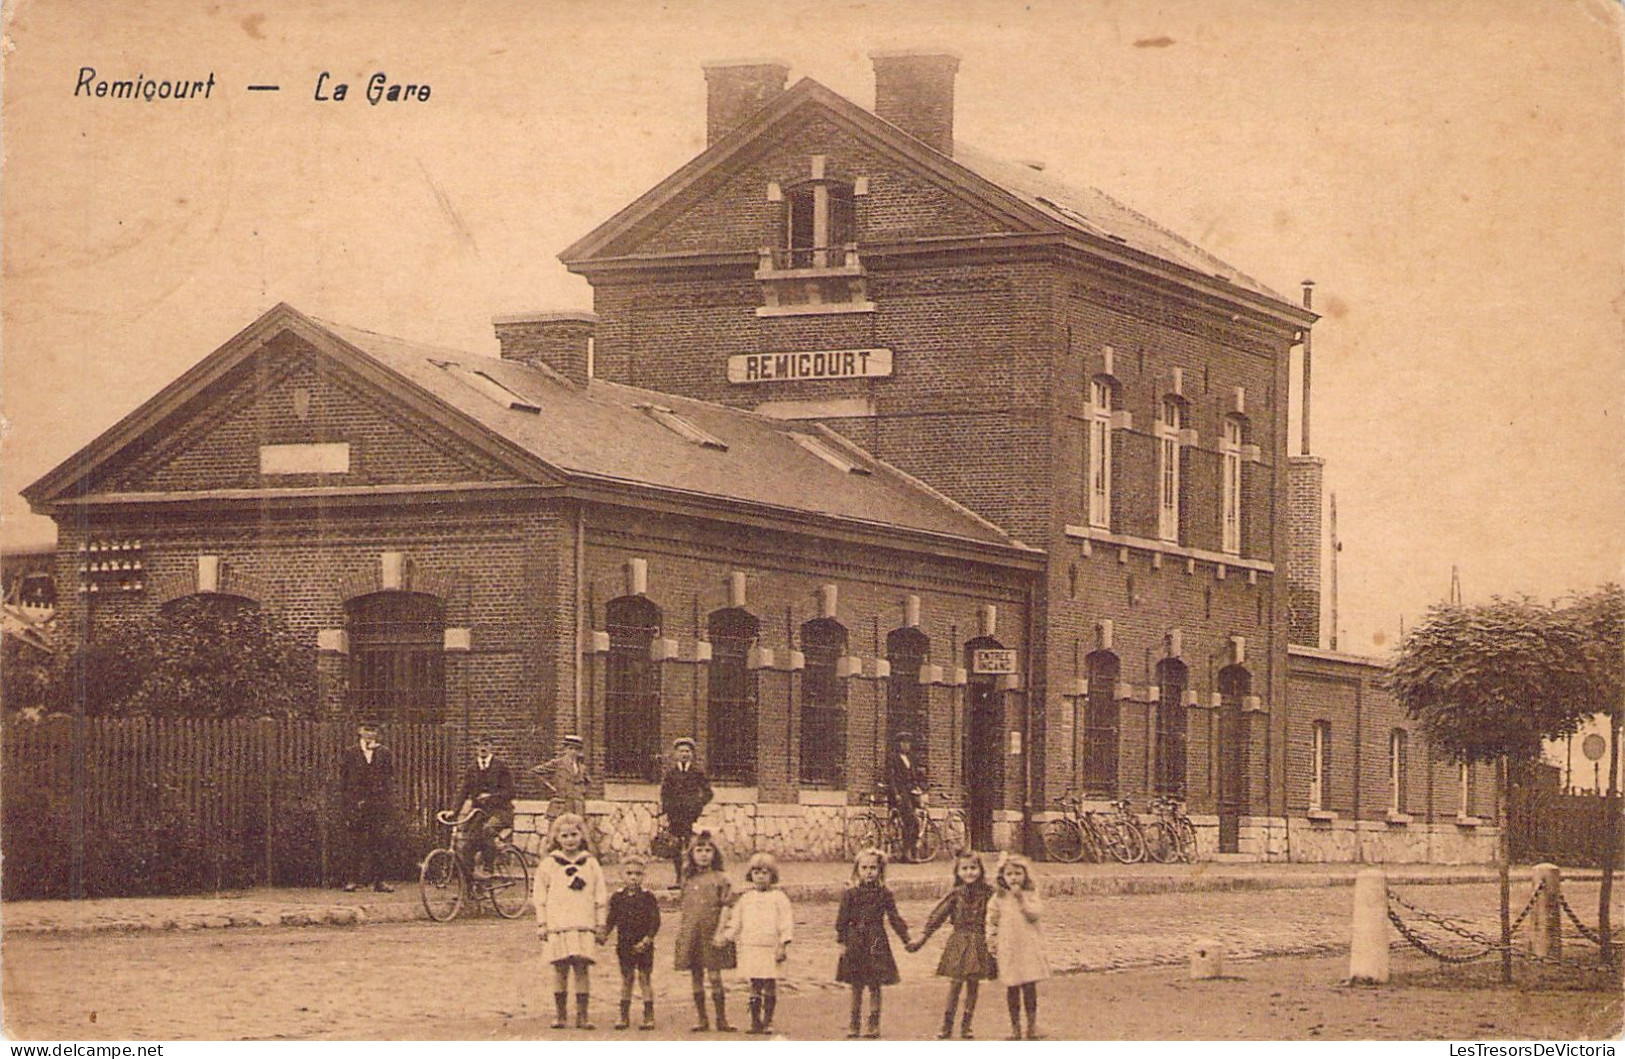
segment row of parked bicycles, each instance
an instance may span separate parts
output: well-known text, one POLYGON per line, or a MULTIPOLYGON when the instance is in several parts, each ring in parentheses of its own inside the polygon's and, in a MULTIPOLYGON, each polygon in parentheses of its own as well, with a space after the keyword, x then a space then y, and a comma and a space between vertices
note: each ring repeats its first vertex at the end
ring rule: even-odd
POLYGON ((1115 800, 1111 813, 1100 813, 1083 809, 1083 800, 1069 789, 1056 803, 1063 815, 1043 825, 1042 835, 1046 856, 1053 861, 1074 863, 1087 859, 1098 863, 1110 859, 1127 864, 1148 861, 1159 863, 1195 862, 1197 854, 1195 829, 1178 801, 1158 796, 1150 801, 1151 819, 1144 821, 1134 812, 1128 799, 1115 800))

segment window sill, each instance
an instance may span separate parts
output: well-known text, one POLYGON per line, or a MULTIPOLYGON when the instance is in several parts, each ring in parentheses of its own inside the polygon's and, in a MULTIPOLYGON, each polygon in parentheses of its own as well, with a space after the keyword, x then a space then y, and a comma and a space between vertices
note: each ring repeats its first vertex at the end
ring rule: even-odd
POLYGON ((865 276, 865 270, 861 264, 797 268, 758 268, 753 276, 756 280, 769 282, 778 281, 858 277, 865 276))
POLYGON ((659 800, 659 784, 640 782, 628 779, 617 780, 609 778, 604 785, 603 800, 609 802, 633 802, 659 800))
POLYGON ((798 803, 802 805, 825 806, 846 806, 848 799, 847 792, 843 790, 827 789, 802 789, 798 794, 798 803))
POLYGON ((1313 824, 1329 824, 1339 819, 1339 814, 1334 811, 1319 809, 1310 809, 1306 814, 1309 821, 1313 824))
POLYGON ((1413 817, 1409 814, 1391 810, 1386 815, 1386 823, 1393 826, 1402 826, 1407 825, 1413 822, 1413 817))
POLYGON ((1096 527, 1069 524, 1064 527, 1068 537, 1200 561, 1263 573, 1274 574, 1275 565, 1267 561, 1248 558, 1235 554, 1192 548, 1165 541, 1115 533, 1096 527))
POLYGON ((759 318, 789 317, 862 313, 871 313, 875 311, 875 303, 867 301, 850 302, 763 306, 756 308, 755 313, 759 318))
POLYGON ((1462 828, 1475 828, 1483 825, 1483 820, 1477 816, 1459 815, 1454 818, 1455 825, 1462 828))

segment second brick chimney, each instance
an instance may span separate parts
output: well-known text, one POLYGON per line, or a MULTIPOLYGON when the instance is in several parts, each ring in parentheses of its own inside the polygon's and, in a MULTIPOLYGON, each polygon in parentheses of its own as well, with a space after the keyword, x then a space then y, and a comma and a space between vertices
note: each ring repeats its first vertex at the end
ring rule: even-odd
POLYGON ((578 386, 585 387, 592 374, 591 367, 592 342, 598 318, 596 314, 589 312, 547 312, 505 315, 494 318, 493 323, 502 358, 536 366, 545 366, 578 386))
POLYGON ((708 86, 706 147, 711 146, 731 132, 784 91, 788 75, 788 65, 770 60, 741 60, 702 64, 708 86))
POLYGON ((871 52, 876 84, 874 113, 944 155, 952 156, 954 132, 954 84, 960 58, 948 53, 905 51, 871 52))
POLYGON ((1324 459, 1314 456, 1292 456, 1287 459, 1287 531, 1286 582, 1288 597, 1289 643, 1314 648, 1321 648, 1322 564, 1324 459))

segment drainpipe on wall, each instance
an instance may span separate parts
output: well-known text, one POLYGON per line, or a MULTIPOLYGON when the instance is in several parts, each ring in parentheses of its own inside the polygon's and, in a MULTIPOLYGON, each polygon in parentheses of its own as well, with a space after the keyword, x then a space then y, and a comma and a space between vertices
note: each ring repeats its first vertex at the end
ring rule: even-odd
POLYGON ((1036 621, 1035 614, 1035 591, 1030 580, 1026 595, 1025 663, 1023 667, 1024 695, 1023 728, 1022 850, 1029 855, 1034 855, 1032 810, 1033 776, 1032 772, 1033 746, 1032 736, 1035 687, 1033 680, 1036 621))
POLYGON ((585 561, 584 552, 584 510, 582 505, 577 505, 575 530, 574 581, 575 635, 573 678, 572 731, 578 734, 582 732, 583 700, 584 688, 583 671, 586 654, 582 649, 585 635, 584 594, 585 561))

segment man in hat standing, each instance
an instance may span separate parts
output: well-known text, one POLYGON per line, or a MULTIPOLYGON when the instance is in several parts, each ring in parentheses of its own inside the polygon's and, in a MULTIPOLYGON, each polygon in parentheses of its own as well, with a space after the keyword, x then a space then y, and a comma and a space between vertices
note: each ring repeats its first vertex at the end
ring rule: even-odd
POLYGON ((552 796, 549 808, 550 817, 555 818, 564 813, 571 813, 585 817, 585 804, 589 779, 584 762, 584 742, 579 735, 569 734, 562 737, 560 753, 548 761, 533 767, 531 771, 542 776, 552 789, 552 796))
POLYGON ((912 732, 902 731, 895 736, 896 748, 888 763, 887 777, 889 802, 900 818, 905 859, 914 860, 920 830, 917 813, 922 802, 927 781, 924 767, 914 753, 914 738, 912 732))
POLYGON ((661 810, 666 817, 669 831, 680 843, 673 859, 676 887, 682 884, 684 852, 693 832, 693 826, 714 795, 707 776, 695 762, 695 740, 682 736, 673 742, 673 764, 663 777, 660 793, 661 810))
POLYGON ((508 765, 494 754, 494 740, 487 734, 474 738, 474 761, 465 772, 455 800, 459 816, 467 815, 474 807, 485 811, 485 816, 471 836, 475 857, 473 866, 476 871, 489 871, 495 849, 495 838, 513 826, 514 777, 508 765))
POLYGON ((389 833, 393 782, 393 760, 390 751, 379 742, 379 728, 374 722, 363 722, 357 727, 358 740, 342 753, 340 763, 341 808, 349 845, 346 878, 342 889, 353 892, 370 882, 375 892, 392 892, 392 888, 384 879, 385 844, 389 833))

